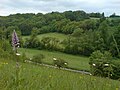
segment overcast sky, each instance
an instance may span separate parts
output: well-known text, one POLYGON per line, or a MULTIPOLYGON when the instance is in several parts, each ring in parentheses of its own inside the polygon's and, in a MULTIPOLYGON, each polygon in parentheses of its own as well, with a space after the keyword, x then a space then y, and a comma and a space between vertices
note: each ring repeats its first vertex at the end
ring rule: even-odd
POLYGON ((75 11, 76 10, 83 10, 87 12, 105 12, 105 15, 110 15, 115 12, 118 15, 120 15, 120 0, 0 0, 0 16, 5 16, 10 14, 21 13, 37 13, 41 12, 42 13, 46 13, 54 11, 58 11, 61 12, 71 10, 75 11))

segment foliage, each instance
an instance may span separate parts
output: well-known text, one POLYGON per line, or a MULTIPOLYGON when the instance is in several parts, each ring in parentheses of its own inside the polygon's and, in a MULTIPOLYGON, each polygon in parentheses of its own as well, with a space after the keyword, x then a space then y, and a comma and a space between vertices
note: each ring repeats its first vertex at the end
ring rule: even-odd
POLYGON ((60 58, 53 58, 53 65, 54 65, 60 68, 60 67, 64 68, 67 67, 68 63, 62 59, 60 58))
POLYGON ((66 18, 71 20, 72 21, 79 21, 84 19, 88 19, 90 17, 85 13, 87 12, 81 11, 72 11, 74 12, 70 11, 65 11, 64 14, 66 18))
POLYGON ((108 17, 120 17, 119 15, 116 15, 116 13, 114 13, 108 17))
POLYGON ((37 54, 39 55, 34 55, 32 59, 30 60, 36 63, 42 63, 42 59, 44 59, 46 57, 42 54, 37 54))
POLYGON ((94 51, 90 57, 90 62, 89 62, 91 69, 91 73, 96 76, 106 77, 114 79, 119 79, 120 77, 120 73, 119 72, 120 66, 119 68, 120 64, 118 63, 114 63, 116 62, 112 60, 112 57, 110 53, 106 51, 106 52, 103 53, 99 51, 95 51, 95 53, 94 51))
POLYGON ((24 47, 27 48, 39 48, 40 47, 40 43, 38 38, 37 37, 37 33, 39 33, 35 30, 33 30, 31 35, 30 38, 26 38, 26 39, 24 43, 24 47))
POLYGON ((102 16, 102 14, 100 13, 95 13, 91 12, 93 13, 89 13, 89 16, 92 17, 97 18, 101 18, 102 16))
POLYGON ((88 56, 90 56, 91 53, 97 50, 104 51, 110 51, 114 57, 118 57, 119 59, 119 55, 118 53, 120 48, 119 39, 119 25, 120 21, 119 19, 111 18, 107 18, 104 16, 104 12, 102 13, 87 13, 83 11, 77 10, 79 11, 66 11, 61 13, 59 12, 53 12, 44 14, 40 13, 36 14, 29 13, 23 14, 16 14, 3 17, 1 15, 0 20, 0 38, 1 40, 5 39, 9 39, 10 43, 11 41, 11 32, 15 29, 18 33, 19 31, 19 35, 30 35, 30 38, 23 42, 20 36, 21 46, 28 48, 45 49, 49 50, 53 50, 73 54, 88 56), (52 33, 55 32, 60 33, 72 36, 70 41, 67 37, 61 44, 61 41, 58 40, 58 36, 57 38, 54 38, 46 37, 41 40, 40 41, 37 37, 38 34, 48 33, 52 33), (96 19, 91 19, 93 18, 98 18, 96 19), (114 39, 113 41, 113 37, 114 35, 114 39), (116 39, 116 44, 115 42, 116 39))
POLYGON ((0 57, 6 58, 10 58, 11 56, 12 49, 8 41, 4 39, 5 40, 0 40, 0 57))
POLYGON ((113 66, 112 69, 113 67, 113 75, 111 77, 112 79, 116 79, 120 80, 120 61, 119 60, 115 60, 112 62, 113 66))
POLYGON ((58 50, 59 49, 58 46, 59 40, 57 38, 51 37, 43 37, 40 42, 41 42, 42 49, 43 48, 49 50, 58 50))

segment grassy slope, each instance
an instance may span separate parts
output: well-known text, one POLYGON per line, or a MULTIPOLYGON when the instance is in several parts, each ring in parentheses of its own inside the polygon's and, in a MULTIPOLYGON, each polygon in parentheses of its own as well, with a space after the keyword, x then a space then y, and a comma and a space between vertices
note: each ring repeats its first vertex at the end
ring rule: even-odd
MULTIPOLYGON (((20 63, 21 67, 20 66, 19 81, 19 90, 119 90, 120 88, 120 82, 118 81, 102 78, 85 75, 84 75, 77 73, 70 72, 62 70, 45 67, 37 65, 25 63, 20 63)), ((8 60, 0 59, 0 90, 15 90, 16 85, 14 81, 14 80, 16 76, 15 74, 16 70, 15 66, 15 62, 8 60), (9 64, 6 64, 7 63, 9 64)))
MULTIPOLYGON (((68 62, 69 63, 69 67, 82 70, 89 70, 88 58, 84 57, 77 56, 73 55, 66 54, 58 52, 51 52, 43 50, 39 50, 27 49, 20 49, 20 52, 25 52, 28 57, 32 57, 33 55, 37 54, 41 53, 39 54, 44 54, 45 55, 45 59, 43 61, 46 63, 52 64, 53 60, 53 57, 60 58, 61 58, 68 62)), ((41 37, 53 37, 57 38, 61 41, 62 41, 68 37, 68 36, 63 34, 57 33, 48 33, 44 34, 38 35, 38 38, 41 39, 43 38, 41 37)), ((23 39, 28 38, 30 37, 28 36, 23 36, 23 39)))
MULTIPOLYGON (((67 35, 58 33, 47 33, 45 34, 41 34, 37 36, 40 40, 41 39, 44 37, 52 37, 57 38, 61 41, 62 41, 67 38, 67 35)), ((23 36, 23 41, 25 38, 29 38, 29 36, 23 36)))
POLYGON ((21 49, 18 50, 22 53, 23 52, 25 52, 28 57, 31 57, 36 54, 41 54, 45 55, 45 59, 43 61, 47 63, 52 64, 53 60, 53 57, 59 58, 63 59, 68 62, 69 65, 68 66, 72 68, 83 70, 89 70, 89 68, 90 68, 88 63, 89 61, 90 60, 86 57, 84 57, 80 56, 82 57, 73 55, 57 52, 53 52, 42 50, 27 49, 25 49, 21 48, 21 49))

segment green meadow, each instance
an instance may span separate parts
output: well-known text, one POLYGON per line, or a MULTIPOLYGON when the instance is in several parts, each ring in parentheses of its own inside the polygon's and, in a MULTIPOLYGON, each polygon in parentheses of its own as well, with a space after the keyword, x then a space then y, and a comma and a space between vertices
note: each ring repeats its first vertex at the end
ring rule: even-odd
POLYGON ((53 51, 40 50, 30 49, 20 48, 19 51, 21 53, 25 53, 27 57, 32 58, 34 55, 39 54, 43 54, 45 57, 43 60, 44 63, 51 64, 53 63, 53 58, 56 57, 54 58, 59 58, 63 59, 68 62, 68 67, 71 68, 82 70, 87 70, 88 72, 90 68, 88 62, 89 62, 89 58, 87 57, 72 55, 59 52, 53 51))
MULTIPOLYGON (((43 37, 51 37, 59 39, 61 41, 62 41, 67 38, 68 38, 68 36, 64 34, 56 33, 44 33, 46 34, 41 34, 37 36, 40 41, 43 37)), ((26 38, 29 38, 29 36, 23 36, 24 37, 22 37, 24 41, 26 38)))

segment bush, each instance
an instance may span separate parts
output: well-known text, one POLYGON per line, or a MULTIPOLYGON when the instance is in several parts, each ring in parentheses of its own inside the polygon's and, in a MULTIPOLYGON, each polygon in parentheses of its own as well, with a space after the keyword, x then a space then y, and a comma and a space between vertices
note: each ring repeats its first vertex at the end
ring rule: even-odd
POLYGON ((110 57, 111 57, 109 53, 110 52, 107 52, 103 53, 99 51, 96 51, 92 53, 90 57, 90 62, 89 62, 91 69, 91 73, 94 75, 98 76, 107 77, 108 75, 108 78, 111 73, 112 75, 112 71, 110 63, 110 57))
POLYGON ((113 73, 111 77, 112 79, 116 79, 120 80, 120 61, 118 60, 114 60, 113 62, 112 60, 113 67, 112 65, 113 71, 113 73))
POLYGON ((116 64, 116 60, 112 60, 112 57, 110 53, 106 51, 106 52, 103 53, 99 51, 96 51, 92 53, 90 57, 90 62, 89 62, 92 75, 104 77, 107 77, 113 79, 120 79, 120 61, 119 63, 117 62, 116 64))
POLYGON ((42 63, 42 59, 44 59, 45 58, 43 54, 40 54, 33 56, 34 57, 30 60, 37 63, 42 63))
POLYGON ((53 58, 53 65, 54 65, 60 68, 60 67, 64 68, 67 67, 68 63, 62 59, 58 58, 53 58))

